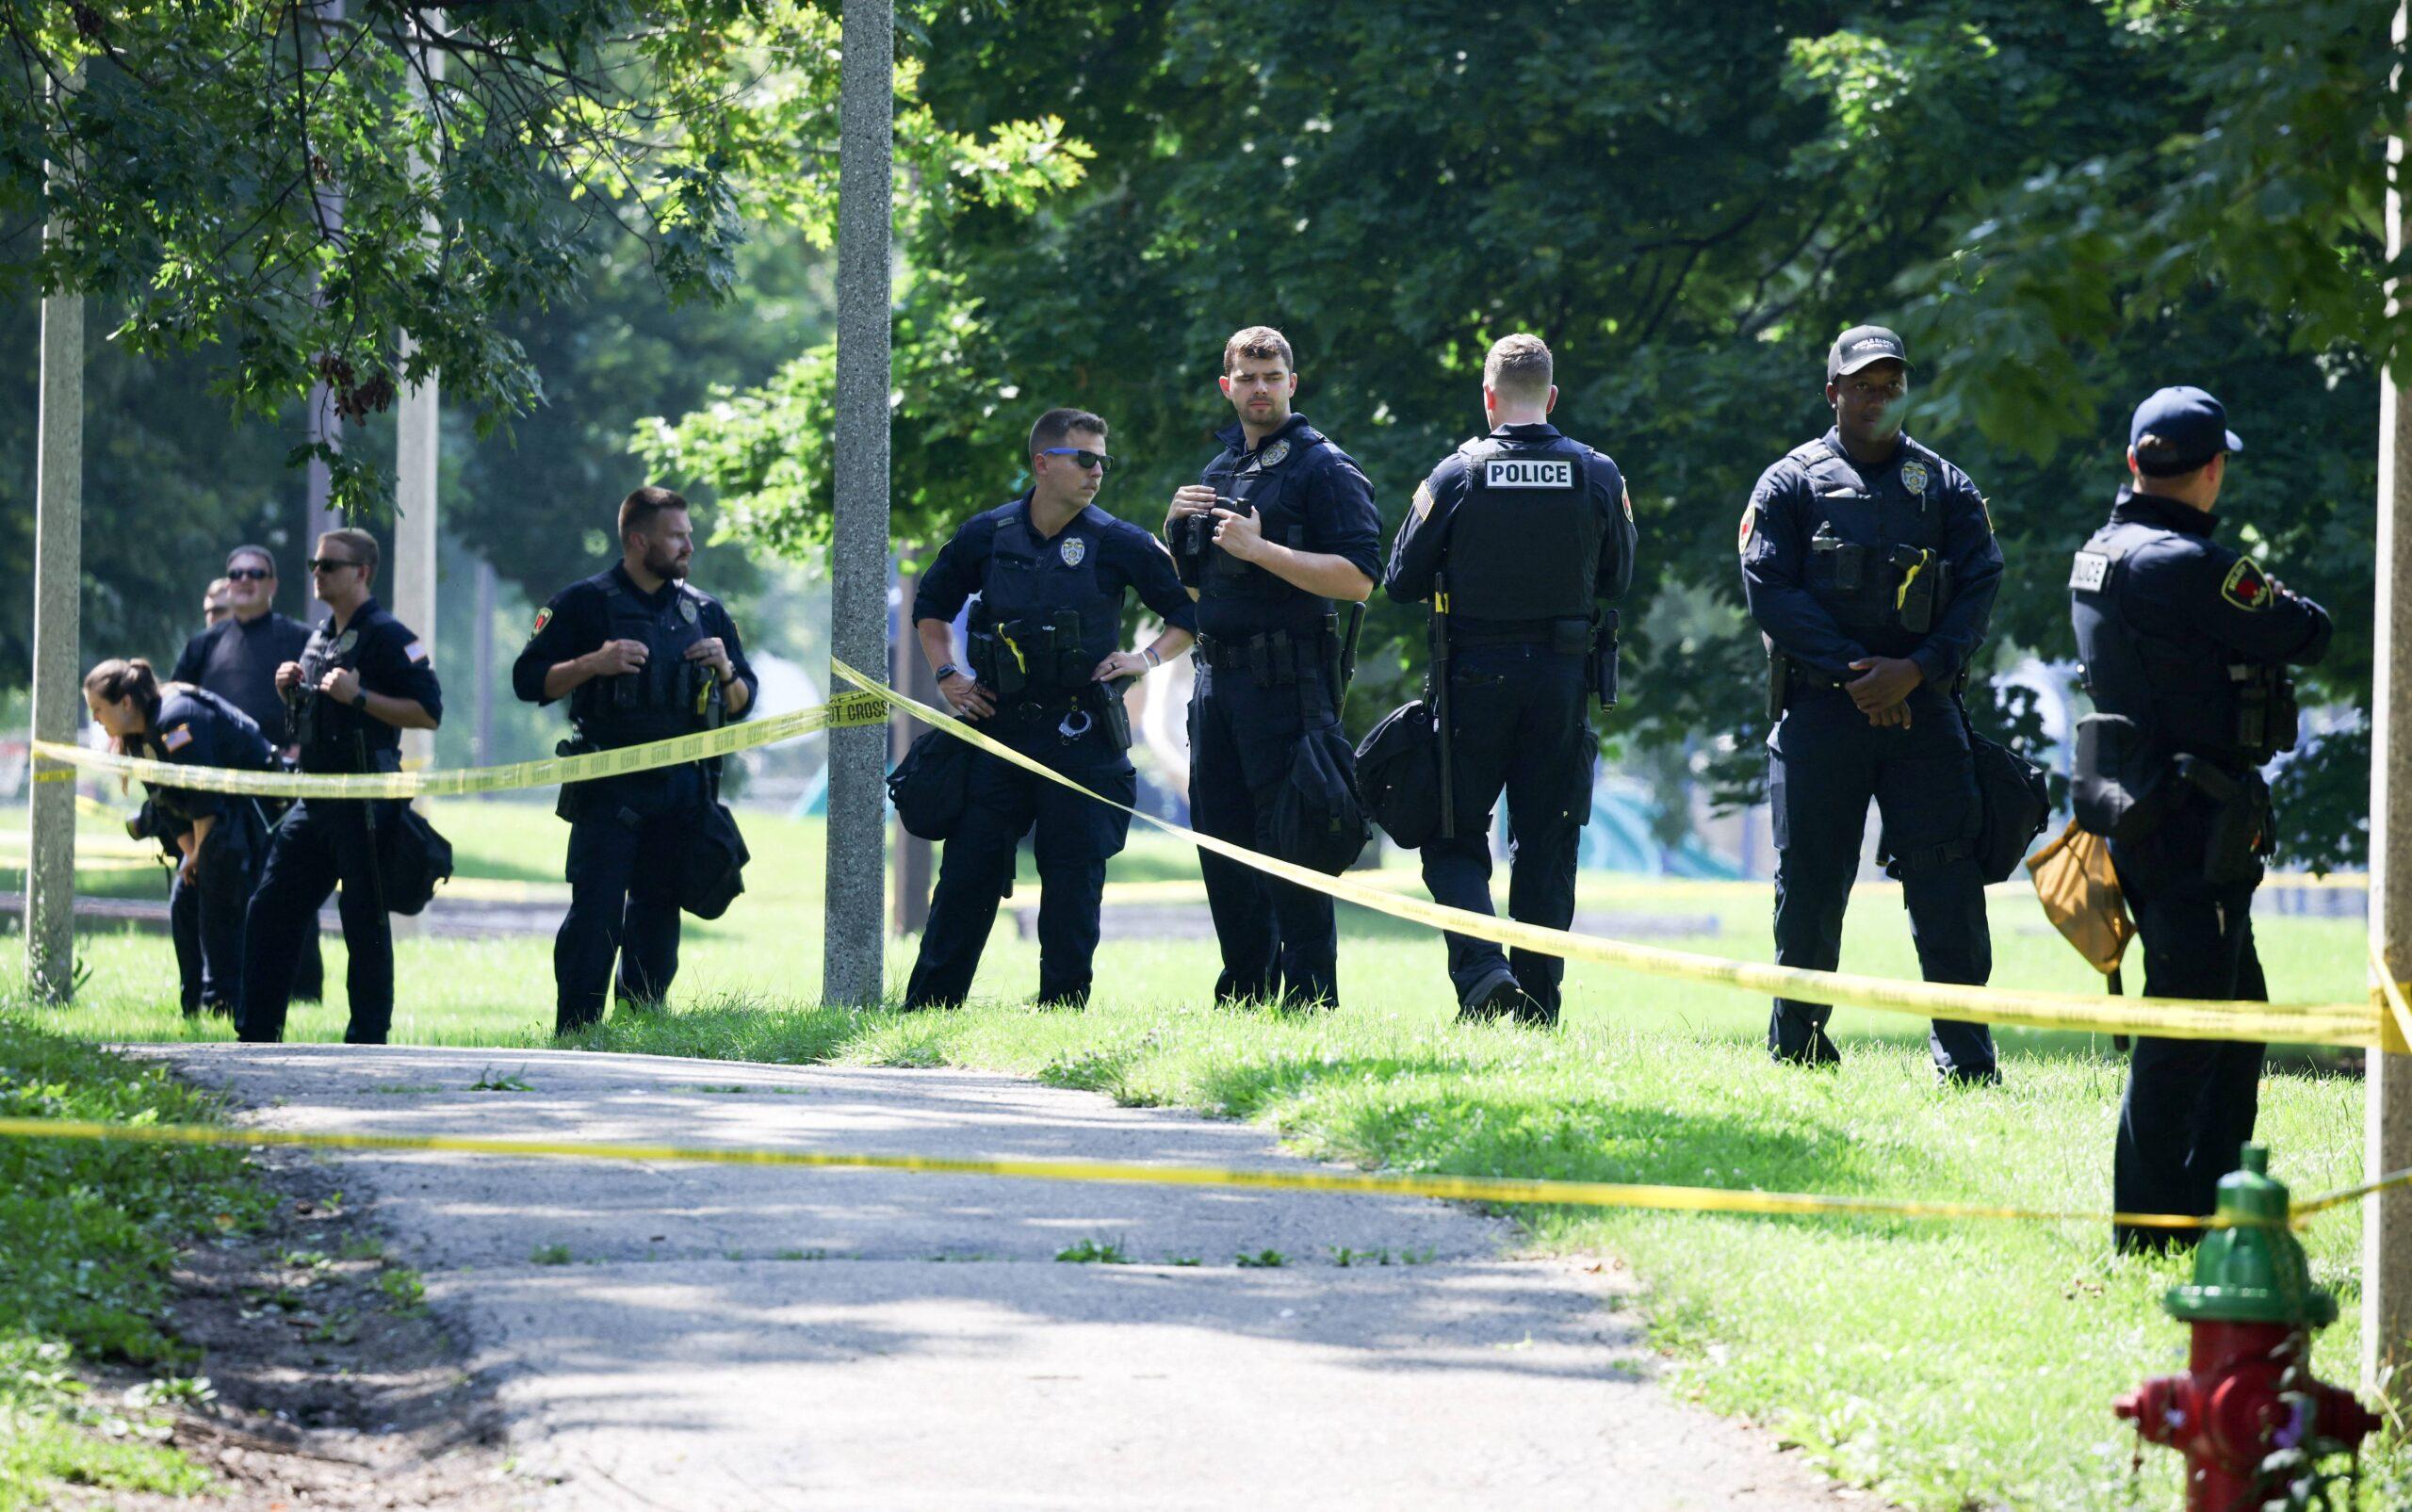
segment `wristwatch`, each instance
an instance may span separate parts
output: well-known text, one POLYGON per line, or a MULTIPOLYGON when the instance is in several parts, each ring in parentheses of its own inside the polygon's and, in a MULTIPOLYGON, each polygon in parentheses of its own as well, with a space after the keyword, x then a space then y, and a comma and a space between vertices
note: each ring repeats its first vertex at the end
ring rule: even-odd
POLYGON ((960 675, 961 669, 951 661, 937 669, 934 675, 934 680, 940 685, 949 678, 960 675))
POLYGON ((357 691, 350 702, 351 707, 357 710, 367 711, 368 707, 368 698, 365 689, 357 691))

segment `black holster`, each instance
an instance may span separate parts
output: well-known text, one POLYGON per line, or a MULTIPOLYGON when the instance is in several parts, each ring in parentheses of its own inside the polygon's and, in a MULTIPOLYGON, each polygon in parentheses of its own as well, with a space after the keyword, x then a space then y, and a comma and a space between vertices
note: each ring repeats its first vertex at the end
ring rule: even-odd
POLYGON ((1619 642, 1620 619, 1617 610, 1607 609, 1602 611, 1591 637, 1588 670, 1590 685, 1604 710, 1612 710, 1617 707, 1619 688, 1619 642))
POLYGON ((1770 645, 1768 652, 1766 697, 1766 714, 1770 725, 1782 718, 1788 697, 1791 663, 1789 658, 1770 645))

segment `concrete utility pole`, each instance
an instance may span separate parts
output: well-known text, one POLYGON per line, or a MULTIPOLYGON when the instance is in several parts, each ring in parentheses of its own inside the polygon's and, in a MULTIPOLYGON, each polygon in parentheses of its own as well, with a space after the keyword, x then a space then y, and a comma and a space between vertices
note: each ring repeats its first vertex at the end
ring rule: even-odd
MULTIPOLYGON (((332 480, 330 464, 316 456, 307 463, 304 534, 300 556, 314 557, 318 537, 347 523, 331 506, 332 480)), ((335 412, 333 386, 322 379, 311 388, 305 406, 306 437, 310 443, 341 449, 341 422, 335 412)), ((339 182, 330 179, 317 182, 313 189, 321 226, 340 228, 344 213, 344 194, 339 182)), ((324 601, 316 597, 314 576, 303 573, 310 594, 306 619, 314 623, 332 611, 324 601)), ((343 21, 346 0, 321 0, 316 8, 328 24, 343 21)), ((312 47, 318 61, 324 61, 323 49, 312 47)), ((305 141, 304 152, 313 150, 305 141)))
MULTIPOLYGON (((2412 423, 2392 366, 2382 374, 2377 498, 2377 556, 2371 761, 2370 921, 2382 961, 2399 983, 2412 974, 2412 772, 2397 773, 2397 765, 2412 756, 2412 423)), ((2384 1381, 2397 1405, 2412 1406, 2412 1370, 2388 1373, 2405 1360, 2405 1343, 2412 1339, 2412 1191, 2397 1189, 2364 1200, 2362 1360, 2364 1386, 2375 1390, 2384 1381)), ((2412 1059, 2382 995, 2383 1049, 2370 1056, 2366 1075, 2366 1171, 2368 1179, 2412 1165, 2412 1059)), ((2399 180, 2404 161, 2404 136, 2389 138, 2387 220, 2389 258, 2401 255, 2404 245, 2404 203, 2399 180)), ((2407 9, 2399 8, 2392 29, 2393 43, 2400 51, 2407 36, 2407 9)), ((2389 286, 2390 315, 2399 307, 2399 289, 2389 286)))
MULTIPOLYGON (((438 374, 430 370, 422 382, 402 386, 397 404, 397 475, 393 611, 434 655, 437 648, 438 516, 438 472, 440 457, 440 408, 438 374)), ((405 766, 423 769, 433 765, 434 731, 404 730, 400 740, 405 766)), ((415 46, 425 73, 432 80, 442 77, 445 55, 433 48, 415 46)), ((399 358, 405 366, 418 345, 405 332, 399 341, 399 358)), ((430 174, 433 166, 423 154, 414 154, 413 174, 430 174)), ((420 108, 432 111, 436 104, 421 95, 420 108)), ((441 25, 441 12, 427 17, 426 24, 441 25)), ((437 229, 432 219, 427 226, 432 236, 437 229)))
POLYGON ((497 581, 492 562, 479 559, 474 577, 475 617, 471 649, 474 699, 472 765, 495 765, 494 736, 495 676, 494 666, 497 581))
MULTIPOLYGON (((84 324, 81 296, 53 293, 41 302, 33 645, 32 731, 35 739, 72 744, 82 709, 79 661, 84 324)), ((38 998, 63 1003, 73 994, 75 802, 70 770, 44 771, 36 763, 30 787, 26 940, 28 982, 38 998)), ((66 229, 56 203, 44 232, 45 241, 61 239, 66 229)), ((49 166, 52 193, 64 193, 63 171, 56 161, 49 166)))
MULTIPOLYGON (((838 222, 838 342, 835 408, 832 639, 834 656, 872 674, 885 666, 889 513, 890 262, 894 57, 892 0, 845 0, 841 35, 840 171, 838 222)), ((875 1003, 883 992, 884 785, 885 724, 830 730, 825 899, 823 1000, 851 1006, 875 1003)))

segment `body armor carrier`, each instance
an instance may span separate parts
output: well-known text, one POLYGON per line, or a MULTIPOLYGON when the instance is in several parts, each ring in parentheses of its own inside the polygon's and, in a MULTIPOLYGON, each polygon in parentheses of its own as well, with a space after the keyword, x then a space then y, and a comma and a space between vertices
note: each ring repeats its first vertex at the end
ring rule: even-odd
POLYGON ((1532 622, 1535 630, 1524 639, 1543 639, 1552 632, 1540 622, 1582 621, 1587 627, 1582 639, 1587 646, 1604 528, 1588 482, 1588 447, 1563 436, 1534 442, 1483 436, 1461 445, 1467 489, 1450 522, 1445 558, 1451 613, 1462 645, 1482 622, 1532 622))
MULTIPOLYGON (((1951 565, 1944 554, 1943 511, 1922 505, 1911 519, 1882 495, 1866 494, 1856 472, 1821 438, 1795 449, 1789 457, 1802 463, 1814 497, 1829 512, 1811 537, 1803 585, 1843 629, 1860 634, 1892 631, 1918 638, 1927 634, 1952 593, 1951 565), (1864 526, 1876 533, 1875 543, 1853 540, 1833 521, 1834 505, 1826 501, 1852 501, 1868 511, 1864 526)), ((1930 463, 1922 452, 1913 457, 1939 478, 1939 458, 1930 463)))
POLYGON ((1098 542, 1094 532, 1082 529, 1087 511, 1051 541, 1037 538, 1025 511, 1018 511, 997 528, 970 628, 969 658, 974 676, 1005 702, 1027 699, 1056 700, 1089 687, 1096 665, 1113 650, 1120 632, 1121 594, 1106 593, 1099 578, 1098 542))
MULTIPOLYGON (((1308 475, 1304 463, 1328 441, 1311 426, 1300 426, 1273 439, 1256 452, 1244 454, 1229 448, 1205 470, 1200 480, 1214 490, 1218 506, 1237 513, 1255 515, 1265 539, 1294 549, 1304 549, 1307 531, 1303 491, 1308 475)), ((1239 560, 1213 543, 1216 518, 1205 512, 1180 521, 1171 546, 1183 582, 1198 589, 1202 600, 1241 600, 1288 610, 1274 617, 1299 624, 1332 611, 1332 602, 1308 593, 1255 564, 1239 560)))
POLYGON ((570 712, 588 748, 610 749, 661 740, 716 727, 722 721, 722 693, 716 670, 685 658, 687 650, 709 636, 703 625, 703 596, 683 582, 674 582, 674 592, 659 606, 651 605, 612 574, 605 583, 609 640, 636 640, 647 647, 645 666, 629 673, 590 679, 570 693, 570 712))

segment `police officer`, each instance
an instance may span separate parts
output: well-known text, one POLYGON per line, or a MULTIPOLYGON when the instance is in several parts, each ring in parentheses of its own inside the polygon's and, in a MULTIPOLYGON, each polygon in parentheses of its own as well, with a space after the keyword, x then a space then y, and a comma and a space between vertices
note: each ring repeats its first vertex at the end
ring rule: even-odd
MULTIPOLYGON (((179 939, 180 1002, 187 1017, 204 1011, 231 1016, 240 1000, 244 916, 266 844, 266 823, 256 799, 152 784, 145 809, 154 826, 148 833, 171 840, 182 855, 171 889, 171 916, 187 912, 195 921, 195 938, 188 957, 179 939)), ((82 687, 92 716, 122 754, 194 766, 269 772, 277 765, 273 749, 248 716, 216 694, 183 683, 159 684, 147 659, 106 659, 89 672, 82 687)))
MULTIPOLYGON (((2110 837, 2110 857, 2143 945, 2148 997, 2267 1000, 2251 926, 2251 903, 2270 845, 2271 814, 2259 766, 2295 743, 2295 695, 2286 667, 2319 662, 2331 642, 2331 619, 2320 606, 2283 588, 2252 559, 2215 540, 2213 512, 2232 453, 2242 449, 2218 400, 2197 387, 2160 389, 2134 411, 2127 458, 2132 482, 2120 490, 2107 523, 2076 557, 2070 585, 2078 656, 2097 713, 2079 724, 2075 792, 2080 823, 2110 837)), ((2115 1147, 2114 1205, 2121 1211, 2211 1214, 2219 1179, 2234 1168, 2256 1123, 2262 1044, 2143 1038, 2135 1040, 2115 1147)), ((2155 1249, 2199 1241, 2200 1231, 2120 1228, 2121 1247, 2155 1249)))
MULTIPOLYGON (((222 583, 229 614, 207 618, 207 628, 187 640, 171 671, 170 680, 199 687, 220 696, 249 717, 272 744, 284 746, 287 711, 275 685, 278 667, 300 658, 311 634, 307 626, 273 610, 279 577, 274 555, 264 545, 247 544, 236 547, 225 557, 225 577, 211 584, 213 592, 222 583)), ((303 941, 292 995, 306 1001, 322 997, 324 970, 319 939, 314 931, 303 941)), ((188 890, 182 894, 183 912, 171 911, 171 928, 182 951, 198 951, 198 922, 190 910, 198 896, 188 890)), ((262 805, 272 820, 283 806, 272 801, 262 805)), ((294 753, 286 746, 282 753, 288 767, 294 753)))
MULTIPOLYGON (((1290 407, 1297 382, 1290 343, 1273 328, 1256 325, 1234 333, 1225 345, 1220 383, 1238 418, 1217 435, 1225 449, 1204 467, 1200 482, 1175 491, 1164 534, 1198 603, 1198 636, 1190 719, 1192 817, 1199 832, 1274 854, 1274 795, 1288 777, 1298 742, 1308 732, 1338 730, 1340 649, 1335 601, 1362 602, 1378 573, 1379 522, 1370 483, 1352 459, 1290 407)), ((1223 957, 1216 1000, 1279 1000, 1287 1007, 1336 1004, 1336 924, 1329 896, 1271 878, 1219 855, 1201 852, 1199 863, 1223 957)))
MULTIPOLYGON (((1539 336, 1514 333, 1493 346, 1483 367, 1483 402, 1490 433, 1463 444, 1421 484, 1392 550, 1385 590, 1398 602, 1433 604, 1436 700, 1446 704, 1445 741, 1454 833, 1422 848, 1423 876, 1436 902, 1491 915, 1491 812, 1505 792, 1512 853, 1508 910, 1514 919, 1563 929, 1573 922, 1579 831, 1589 820, 1596 745, 1586 712, 1592 691, 1612 703, 1613 613, 1601 614, 1594 601, 1621 597, 1630 584, 1637 541, 1625 483, 1615 462, 1547 423, 1557 396, 1552 354, 1539 336)), ((1447 934, 1448 970, 1465 1018, 1555 1024, 1559 1011, 1562 959, 1447 934)))
MULTIPOLYGON (((644 486, 618 506, 621 561, 558 593, 537 615, 530 639, 513 667, 513 689, 521 699, 541 706, 567 696, 579 737, 563 751, 614 749, 709 729, 750 711, 758 684, 725 608, 687 582, 693 551, 691 513, 682 496, 667 489, 644 486)), ((598 1021, 617 954, 619 999, 650 1006, 664 1000, 676 973, 681 923, 673 858, 693 841, 697 814, 717 797, 720 758, 563 786, 559 811, 572 825, 565 867, 573 900, 556 938, 557 1034, 598 1021)))
POLYGON ((205 589, 203 609, 204 628, 212 627, 232 618, 234 613, 231 596, 231 580, 222 577, 211 580, 205 589))
MULTIPOLYGON (((1824 436, 1796 448, 1762 474, 1740 523, 1741 575, 1749 610, 1769 645, 1770 798, 1778 851, 1774 936, 1780 965, 1834 969, 1871 795, 1881 810, 1889 872, 1899 878, 1923 975, 1930 982, 1983 984, 1992 966, 1981 874, 1974 851, 1982 817, 1966 725, 1956 701, 1965 668, 1984 634, 2003 566, 1983 499, 1963 472, 1901 431, 1909 364, 1899 335, 1868 324, 1845 331, 1829 350, 1825 394, 1836 421, 1824 436)), ((1771 1015, 1768 1048, 1779 1062, 1822 1065, 1840 1059, 1826 1031, 1830 1006, 1778 998, 1771 1015)), ((1957 1083, 1999 1081, 1992 1035, 1982 1025, 1935 1020, 1930 1045, 1941 1078, 1957 1083)))
MULTIPOLYGON (((1108 798, 1135 802, 1136 781, 1116 680, 1144 675, 1188 649, 1195 638, 1196 612, 1165 549, 1140 527, 1119 520, 1093 504, 1110 467, 1104 419, 1084 411, 1059 408, 1042 415, 1028 437, 1031 487, 1013 500, 967 521, 940 551, 920 585, 912 610, 921 649, 950 707, 998 740, 1108 798), (1117 651, 1125 595, 1133 590, 1166 628, 1140 652, 1117 651), (964 663, 954 654, 951 622, 976 592, 964 663)), ((957 830, 945 840, 926 927, 903 1006, 956 1006, 967 997, 1001 898, 1010 891, 1019 839, 1032 829, 1039 881, 1040 1003, 1082 1006, 1089 994, 1106 862, 1124 846, 1130 816, 975 750, 969 777, 969 802, 957 830)))
MULTIPOLYGON (((240 1038, 271 1044, 282 1038, 298 945, 316 931, 318 911, 340 880, 339 910, 348 956, 349 1044, 383 1044, 389 1032, 393 1007, 393 952, 376 846, 377 831, 397 821, 399 801, 310 799, 296 803, 279 822, 246 918, 240 1038)), ((375 538, 364 530, 344 528, 320 536, 310 566, 317 594, 333 611, 312 633, 300 657, 276 669, 302 772, 316 773, 399 772, 400 729, 435 729, 442 714, 440 688, 425 645, 375 600, 371 591, 380 555, 375 538)))

